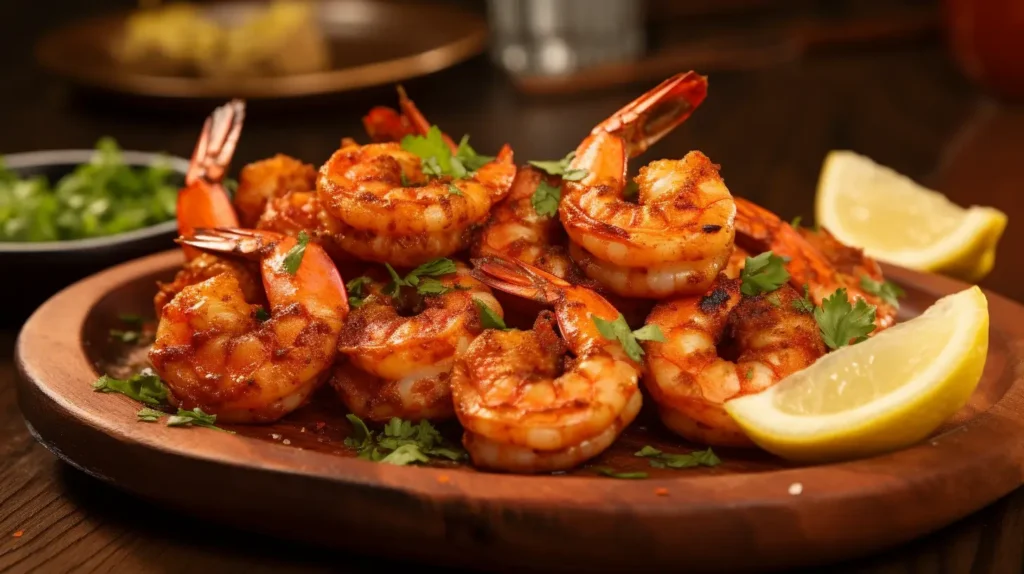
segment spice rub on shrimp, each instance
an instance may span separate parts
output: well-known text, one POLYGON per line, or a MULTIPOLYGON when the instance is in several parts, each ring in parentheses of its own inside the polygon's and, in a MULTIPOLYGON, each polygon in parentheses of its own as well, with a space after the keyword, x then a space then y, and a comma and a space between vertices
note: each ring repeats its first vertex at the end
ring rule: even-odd
POLYGON ((447 175, 429 176, 424 172, 421 157, 401 148, 399 143, 390 142, 341 147, 321 168, 317 183, 320 205, 343 224, 342 236, 339 240, 344 249, 359 259, 412 267, 436 258, 450 255, 467 247, 473 227, 485 221, 493 203, 506 195, 516 171, 511 148, 504 146, 496 158, 465 178, 458 179, 447 175))
MULTIPOLYGON (((245 113, 244 101, 233 100, 214 111, 205 121, 185 178, 185 186, 179 191, 176 209, 179 235, 188 236, 198 227, 237 227, 239 223, 229 197, 222 183, 239 138, 245 113)), ((262 298, 257 269, 249 262, 223 258, 183 246, 186 262, 170 283, 158 282, 154 305, 157 319, 166 304, 185 287, 223 273, 234 275, 247 300, 256 304, 262 298)))
POLYGON ((335 358, 338 337, 349 309, 345 287, 332 261, 318 245, 267 231, 217 229, 197 231, 182 241, 188 247, 257 260, 270 310, 249 303, 235 275, 226 272, 186 287, 164 307, 149 357, 155 369, 171 390, 172 404, 189 410, 198 407, 226 422, 249 423, 272 422, 300 407, 325 379, 335 358))
POLYGON ((801 298, 791 286, 785 285, 770 293, 751 296, 741 295, 741 281, 720 276, 706 295, 676 298, 658 304, 647 320, 648 325, 658 325, 664 336, 664 342, 650 341, 643 343, 647 355, 647 372, 643 382, 657 405, 662 420, 667 427, 688 440, 715 446, 754 446, 750 440, 723 408, 726 400, 766 390, 790 374, 807 367, 827 351, 812 313, 801 310, 793 303, 801 298), (718 350, 728 346, 738 357, 733 361, 721 356, 718 350))
POLYGON ((559 216, 572 242, 569 252, 586 274, 621 296, 652 298, 705 292, 727 261, 733 244, 735 207, 716 165, 697 150, 678 160, 657 160, 642 168, 634 181, 639 191, 635 202, 625 199, 627 159, 638 155, 686 119, 706 96, 706 78, 691 72, 673 76, 599 124, 577 149, 569 168, 587 173, 578 181, 565 181, 559 216))
POLYGON ((801 290, 807 284, 812 301, 819 305, 839 288, 844 288, 852 304, 861 298, 876 309, 875 334, 895 323, 897 309, 878 296, 861 289, 861 276, 880 282, 883 278, 878 264, 857 249, 843 245, 826 231, 812 232, 808 230, 798 231, 775 214, 743 198, 736 198, 736 244, 753 252, 771 251, 787 260, 786 266, 792 285, 801 290))
POLYGON ((315 190, 316 170, 314 166, 283 154, 278 154, 272 157, 251 163, 243 167, 239 175, 238 187, 234 194, 233 203, 239 215, 240 223, 246 228, 255 228, 263 215, 269 202, 293 192, 310 192, 315 190))
POLYGON ((572 468, 603 452, 636 417, 642 401, 638 385, 641 367, 628 356, 619 342, 602 337, 594 318, 615 321, 620 313, 594 291, 573 285, 526 263, 505 259, 487 258, 476 261, 475 275, 493 288, 544 302, 554 307, 554 314, 547 310, 539 316, 532 331, 486 329, 457 359, 451 378, 456 414, 465 430, 463 441, 476 467, 522 473, 548 472, 572 468), (554 331, 556 321, 563 338, 554 331))
POLYGON ((499 318, 503 311, 488 288, 470 275, 469 268, 463 264, 445 259, 425 265, 427 276, 417 276, 416 287, 392 285, 379 273, 372 273, 348 283, 362 298, 349 316, 339 339, 340 358, 330 383, 351 412, 364 419, 386 421, 394 417, 412 420, 449 418, 453 416, 450 376, 455 359, 483 329, 481 319, 482 305, 499 318))

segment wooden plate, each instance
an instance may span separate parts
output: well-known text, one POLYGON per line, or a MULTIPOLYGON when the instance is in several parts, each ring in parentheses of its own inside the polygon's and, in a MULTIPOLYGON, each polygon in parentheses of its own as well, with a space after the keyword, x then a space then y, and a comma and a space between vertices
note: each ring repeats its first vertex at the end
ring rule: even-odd
MULTIPOLYGON (((1019 370, 1024 358, 1024 307, 988 292, 992 333, 984 379, 968 405, 927 442, 897 453, 848 463, 805 467, 790 466, 762 453, 721 450, 721 467, 659 472, 645 481, 603 478, 587 467, 566 476, 519 476, 484 473, 457 467, 399 467, 354 459, 341 442, 347 429, 341 406, 328 394, 271 427, 231 427, 240 434, 135 422, 139 405, 122 396, 94 393, 90 387, 100 366, 118 354, 106 335, 120 312, 150 312, 155 279, 169 278, 182 259, 176 251, 133 261, 88 278, 53 297, 27 322, 17 342, 20 405, 34 435, 58 456, 82 470, 142 496, 223 523, 362 552, 492 570, 573 570, 657 571, 682 566, 691 571, 781 568, 837 560, 908 541, 963 517, 1021 485, 1024 456, 1024 384, 1019 370), (803 486, 799 496, 789 493, 796 482, 803 486)), ((642 419, 597 463, 621 470, 654 470, 631 454, 642 444, 679 448, 651 419, 642 419)), ((964 284, 945 278, 889 267, 886 273, 908 291, 903 318, 918 314, 940 296, 966 288, 964 284)))
MULTIPOLYGON (((119 63, 112 55, 110 47, 123 28, 127 13, 90 19, 53 30, 41 39, 36 49, 37 60, 47 69, 70 80, 90 87, 142 96, 196 99, 224 99, 235 97, 250 99, 284 98, 325 94, 393 83, 442 70, 482 52, 486 48, 487 26, 482 17, 441 3, 407 2, 401 3, 367 0, 326 0, 316 3, 318 19, 327 37, 332 63, 331 68, 321 72, 276 76, 229 78, 165 75, 133 70, 119 63)), ((262 4, 258 2, 229 2, 202 7, 219 21, 238 22, 262 4)))

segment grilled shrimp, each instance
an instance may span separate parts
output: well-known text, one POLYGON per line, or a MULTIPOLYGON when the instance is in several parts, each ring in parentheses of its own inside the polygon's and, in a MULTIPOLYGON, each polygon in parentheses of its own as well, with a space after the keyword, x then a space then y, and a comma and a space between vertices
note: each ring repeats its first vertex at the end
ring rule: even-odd
POLYGON ((403 291, 396 299, 383 292, 387 282, 381 274, 375 273, 363 287, 367 295, 362 304, 353 310, 345 324, 339 342, 340 359, 330 383, 350 411, 364 419, 386 421, 393 417, 411 420, 451 418, 453 414, 450 379, 454 358, 483 330, 478 305, 483 305, 500 318, 503 310, 486 286, 471 276, 468 266, 456 262, 456 272, 438 278, 443 293, 427 297, 403 291))
POLYGON ((170 388, 174 405, 187 409, 199 408, 225 422, 256 423, 273 422, 304 404, 312 392, 324 381, 335 358, 338 337, 348 312, 347 291, 333 262, 317 244, 308 243, 293 274, 286 267, 286 256, 292 261, 301 251, 295 238, 264 231, 218 229, 197 231, 182 242, 194 248, 258 260, 270 310, 248 303, 236 276, 226 272, 187 287, 165 306, 149 356, 155 370, 170 388))
POLYGON ((636 203, 625 199, 627 159, 637 155, 688 118, 706 95, 706 78, 691 72, 674 76, 619 111, 593 129, 577 149, 570 168, 587 172, 580 181, 565 181, 559 215, 572 242, 569 252, 585 273, 619 295, 650 298, 705 292, 727 261, 733 244, 735 206, 716 166, 703 154, 694 150, 679 160, 657 160, 642 168, 634 181, 639 189, 636 203))
POLYGON ((839 288, 845 288, 852 304, 859 298, 876 307, 876 333, 895 324, 896 309, 877 296, 866 292, 860 286, 861 276, 867 276, 875 280, 882 280, 881 270, 875 262, 855 249, 844 245, 825 231, 819 232, 799 232, 773 213, 742 198, 736 198, 737 213, 736 220, 736 243, 754 253, 770 250, 780 257, 789 258, 786 265, 793 286, 801 290, 803 285, 807 285, 812 299, 819 305, 839 288))
POLYGON ((648 319, 648 324, 657 325, 664 335, 665 342, 648 341, 643 343, 647 358, 647 371, 643 382, 657 405, 662 420, 667 427, 688 440, 718 446, 754 446, 723 408, 726 400, 765 390, 790 374, 807 367, 826 352, 816 321, 811 314, 797 309, 792 303, 800 297, 792 287, 785 285, 772 293, 749 297, 740 295, 740 280, 719 277, 707 295, 682 297, 659 303, 648 319), (722 357, 718 348, 727 346, 725 339, 731 339, 731 349, 737 356, 735 361, 722 357))
POLYGON ((605 339, 598 330, 593 317, 615 320, 619 312, 596 292, 571 284, 528 264, 506 259, 490 258, 476 261, 475 275, 490 287, 554 305, 554 314, 547 310, 538 317, 533 330, 486 330, 457 358, 451 379, 456 414, 465 430, 463 441, 476 467, 523 473, 547 472, 570 469, 603 452, 636 417, 642 402, 638 386, 640 366, 628 357, 618 341, 605 339), (564 340, 555 333, 556 320, 564 340))
MULTIPOLYGON (((185 180, 186 185, 179 191, 176 210, 179 234, 186 237, 199 227, 237 227, 239 223, 228 195, 223 187, 222 182, 239 138, 245 111, 244 101, 233 100, 227 104, 215 109, 205 122, 191 160, 185 180)), ((185 246, 186 263, 170 283, 158 282, 158 291, 154 299, 155 312, 158 319, 164 306, 185 287, 223 273, 229 273, 235 276, 247 300, 254 303, 259 302, 262 296, 257 271, 249 262, 226 259, 185 246)))
POLYGON ((234 195, 233 203, 239 215, 240 223, 247 228, 255 228, 263 215, 269 202, 294 192, 302 193, 315 190, 316 168, 284 154, 278 154, 273 157, 248 164, 240 171, 238 187, 234 195))
POLYGON ((483 166, 470 177, 461 180, 448 177, 428 178, 423 172, 419 156, 401 149, 399 143, 389 142, 360 146, 350 145, 337 150, 321 169, 317 183, 320 205, 344 225, 340 241, 345 250, 360 259, 413 267, 439 257, 447 256, 466 247, 473 227, 484 222, 493 203, 506 195, 516 172, 511 149, 505 145, 495 160, 483 166))

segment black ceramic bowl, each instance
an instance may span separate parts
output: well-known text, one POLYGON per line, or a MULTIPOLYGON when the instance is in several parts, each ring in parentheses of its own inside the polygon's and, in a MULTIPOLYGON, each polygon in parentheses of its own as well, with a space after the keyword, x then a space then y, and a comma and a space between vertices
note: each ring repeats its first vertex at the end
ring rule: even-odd
MULTIPOLYGON (((0 242, 0 267, 4 270, 0 284, 0 322, 4 326, 18 325, 26 319, 34 309, 56 292, 80 279, 113 265, 158 251, 173 248, 177 230, 177 221, 171 220, 153 226, 105 237, 49 242, 0 242)), ((50 150, 3 155, 3 161, 7 168, 23 177, 42 175, 54 183, 78 166, 90 162, 95 150, 50 150)), ((149 166, 161 158, 168 162, 177 179, 174 184, 182 185, 189 162, 181 158, 147 152, 123 151, 122 156, 126 164, 132 166, 149 166)))

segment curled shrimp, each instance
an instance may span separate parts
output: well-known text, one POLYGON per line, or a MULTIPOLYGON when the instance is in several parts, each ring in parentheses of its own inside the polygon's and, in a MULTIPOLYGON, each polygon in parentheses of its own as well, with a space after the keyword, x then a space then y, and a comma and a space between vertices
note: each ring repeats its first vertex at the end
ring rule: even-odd
POLYGON ((241 223, 245 228, 254 228, 260 220, 270 202, 276 198, 280 198, 294 192, 299 193, 309 192, 315 190, 316 170, 313 166, 283 154, 278 154, 273 157, 251 163, 243 167, 239 175, 238 187, 234 195, 233 202, 241 223))
POLYGON ((448 177, 430 178, 423 172, 419 156, 402 149, 397 142, 341 147, 321 168, 317 184, 320 202, 324 209, 347 227, 341 240, 346 250, 361 259, 412 267, 463 249, 468 245, 471 228, 484 222, 493 203, 505 196, 516 173, 511 148, 504 146, 495 160, 483 166, 469 177, 462 179, 448 177))
POLYGON ((386 421, 393 417, 411 420, 438 420, 453 417, 450 377, 455 357, 483 330, 478 305, 484 305, 500 318, 503 310, 486 286, 472 277, 467 266, 456 262, 456 272, 438 278, 443 293, 427 297, 403 291, 397 299, 383 292, 387 280, 379 274, 371 274, 363 288, 368 296, 349 316, 339 340, 339 351, 343 359, 335 370, 330 383, 350 411, 364 419, 386 421))
POLYGON ((750 440, 723 408, 728 399, 763 391, 789 375, 810 365, 827 351, 812 314, 797 309, 794 304, 800 297, 792 287, 785 285, 771 293, 751 297, 740 295, 740 280, 720 277, 706 295, 682 297, 659 303, 648 318, 648 324, 659 326, 664 336, 665 342, 648 341, 643 343, 647 358, 647 372, 643 382, 657 405, 662 420, 667 427, 688 440, 715 446, 754 446, 750 440), (722 357, 718 351, 727 346, 737 357, 735 361, 722 357))
POLYGON ((751 252, 761 252, 770 250, 778 256, 788 259, 786 266, 791 278, 791 284, 799 289, 806 284, 813 302, 819 305, 839 288, 845 288, 852 304, 859 298, 876 307, 875 333, 895 324, 896 309, 878 296, 864 291, 860 285, 861 277, 866 276, 875 280, 882 280, 881 270, 875 262, 853 248, 844 245, 826 232, 799 232, 773 213, 742 198, 736 198, 737 213, 736 220, 736 243, 751 252))
MULTIPOLYGON (((186 173, 185 186, 179 191, 176 210, 179 234, 185 236, 190 235, 194 229, 204 227, 237 227, 239 223, 229 197, 222 184, 228 166, 237 144, 245 114, 244 101, 233 100, 219 107, 206 119, 186 173)), ((247 262, 225 259, 184 246, 186 262, 170 283, 158 282, 158 291, 154 299, 155 312, 158 319, 164 306, 185 287, 223 273, 229 273, 235 276, 247 300, 257 303, 261 297, 261 289, 255 268, 247 262)))
POLYGON ((274 421, 302 406, 311 394, 325 380, 336 355, 338 337, 348 311, 347 294, 340 275, 327 254, 316 243, 307 244, 294 274, 285 267, 285 257, 295 258, 298 242, 293 238, 265 231, 220 229, 198 230, 181 242, 193 248, 258 260, 270 311, 248 303, 236 276, 227 272, 186 287, 165 306, 149 356, 154 368, 171 390, 173 404, 186 409, 200 408, 226 422, 257 423, 274 421))
POLYGON ((636 417, 642 401, 638 386, 640 366, 627 356, 619 341, 605 339, 597 329, 594 317, 615 321, 619 312, 596 292, 571 284, 528 264, 507 259, 489 258, 476 261, 475 276, 493 288, 553 305, 554 313, 546 311, 539 316, 532 331, 486 330, 457 358, 451 379, 456 414, 465 430, 463 442, 477 467, 523 473, 546 472, 570 469, 603 452, 636 417), (554 327, 556 321, 564 339, 559 339, 554 327))
POLYGON ((653 298, 705 292, 727 261, 733 244, 735 206, 716 166, 703 154, 694 150, 679 160, 657 160, 642 168, 634 180, 638 190, 636 203, 625 199, 627 159, 637 155, 688 118, 706 96, 707 79, 691 72, 673 76, 599 124, 577 149, 570 168, 587 172, 580 181, 566 181, 559 215, 572 242, 569 252, 586 274, 621 296, 653 298))

